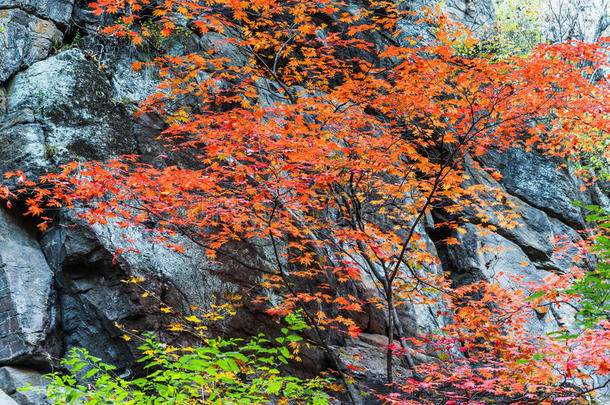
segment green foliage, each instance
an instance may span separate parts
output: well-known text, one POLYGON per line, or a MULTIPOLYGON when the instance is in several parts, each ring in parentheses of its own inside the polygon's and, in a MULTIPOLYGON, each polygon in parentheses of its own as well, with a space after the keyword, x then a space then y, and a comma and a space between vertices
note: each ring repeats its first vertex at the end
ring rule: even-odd
MULTIPOLYGON (((582 307, 576 316, 578 321, 584 326, 589 328, 593 327, 602 320, 607 320, 610 313, 610 236, 610 213, 606 212, 596 205, 590 205, 583 207, 592 213, 587 216, 587 221, 598 223, 602 231, 596 238, 591 251, 596 253, 598 257, 597 269, 588 273, 571 287, 567 292, 571 294, 579 294, 582 298, 582 307)), ((578 201, 574 205, 582 206, 578 201)))
POLYGON ((57 147, 47 142, 46 141, 44 145, 45 149, 45 153, 44 155, 46 160, 53 160, 57 154, 57 147))
POLYGON ((81 38, 81 34, 77 31, 74 35, 74 36, 71 42, 67 43, 65 43, 61 41, 55 41, 53 45, 52 52, 53 54, 57 54, 64 51, 75 48, 79 48, 79 42, 81 38))
POLYGON ((472 44, 465 44, 457 49, 460 55, 467 58, 489 57, 493 59, 500 59, 513 56, 525 56, 539 44, 543 42, 542 29, 540 22, 541 13, 540 8, 541 0, 494 0, 495 15, 496 19, 494 28, 488 34, 472 44))
POLYGON ((541 5, 541 0, 494 0, 494 4, 496 12, 496 24, 497 32, 490 41, 496 44, 497 52, 500 56, 514 56, 527 54, 530 50, 534 48, 543 41, 540 21, 541 15, 540 9, 541 5))
POLYGON ((470 59, 486 57, 491 59, 496 60, 504 54, 503 44, 502 43, 499 36, 495 35, 494 36, 480 40, 472 44, 466 44, 456 47, 456 50, 460 56, 470 59))
POLYGON ((163 344, 151 333, 143 335, 144 342, 139 348, 144 356, 138 361, 144 364, 147 376, 131 380, 125 379, 114 374, 115 367, 103 363, 100 359, 90 355, 85 349, 73 349, 61 363, 71 371, 66 376, 56 372, 47 376, 51 381, 45 394, 56 404, 127 404, 131 405, 204 404, 258 404, 272 401, 279 403, 324 405, 329 403, 329 399, 322 389, 327 381, 319 377, 307 380, 281 374, 277 368, 293 357, 301 337, 294 333, 306 327, 301 319, 292 315, 292 326, 282 329, 283 335, 271 341, 261 334, 246 341, 239 339, 206 339, 200 348, 179 348, 163 344))
POLYGON ((596 151, 590 152, 585 152, 581 153, 579 161, 576 164, 576 168, 579 172, 594 174, 597 179, 603 181, 610 181, 610 162, 608 159, 608 155, 607 151, 610 150, 610 143, 599 145, 596 151))
MULTIPOLYGON (((137 24, 146 34, 143 42, 141 45, 150 52, 154 51, 163 52, 170 52, 172 48, 179 46, 185 49, 187 48, 188 39, 192 36, 192 31, 185 25, 176 25, 172 30, 171 35, 163 31, 162 27, 158 20, 154 18, 149 18, 135 23, 131 23, 127 25, 137 24)), ((119 18, 117 22, 120 24, 124 23, 123 18, 119 18)))

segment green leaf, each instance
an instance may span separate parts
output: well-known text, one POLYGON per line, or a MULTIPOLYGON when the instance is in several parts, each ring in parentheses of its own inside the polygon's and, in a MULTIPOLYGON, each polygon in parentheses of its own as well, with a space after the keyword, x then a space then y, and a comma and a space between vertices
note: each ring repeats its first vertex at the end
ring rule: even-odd
POLYGON ((225 371, 230 372, 239 372, 239 368, 237 364, 234 359, 228 358, 223 358, 225 359, 220 359, 216 364, 220 367, 225 371))
POLYGON ((539 291, 537 292, 525 299, 527 301, 542 297, 543 296, 545 295, 545 291, 539 291))
POLYGON ((229 355, 236 359, 241 360, 239 361, 247 362, 248 360, 248 358, 244 355, 242 353, 236 352, 231 352, 226 354, 229 355))
MULTIPOLYGON (((261 346, 260 344, 272 342, 264 338, 254 339, 242 345, 237 339, 216 338, 205 342, 203 346, 176 358, 165 353, 157 337, 151 336, 146 346, 152 353, 142 359, 143 367, 153 371, 147 376, 129 381, 103 371, 113 367, 79 349, 72 349, 64 363, 69 362, 73 373, 86 366, 90 368, 85 376, 95 380, 95 384, 79 384, 80 379, 72 374, 65 375, 51 374, 47 377, 50 381, 48 388, 49 398, 56 403, 74 404, 89 400, 87 404, 126 403, 137 405, 166 405, 201 402, 202 390, 206 392, 206 403, 231 404, 252 404, 269 403, 269 395, 279 395, 289 383, 292 391, 280 395, 310 404, 328 405, 328 398, 322 393, 322 379, 306 380, 291 376, 286 376, 275 367, 277 362, 288 363, 289 348, 281 346, 277 347, 261 346), (223 352, 219 348, 236 347, 236 351, 223 352), (247 371, 242 373, 238 362, 245 364, 247 371)), ((301 339, 294 336, 283 341, 301 339)))
POLYGON ((267 393, 273 394, 275 395, 279 394, 279 392, 283 385, 283 381, 281 380, 276 380, 268 385, 267 388, 267 393))
POLYGON ((92 377, 100 371, 100 369, 99 368, 95 368, 90 370, 86 373, 85 378, 90 378, 92 377))

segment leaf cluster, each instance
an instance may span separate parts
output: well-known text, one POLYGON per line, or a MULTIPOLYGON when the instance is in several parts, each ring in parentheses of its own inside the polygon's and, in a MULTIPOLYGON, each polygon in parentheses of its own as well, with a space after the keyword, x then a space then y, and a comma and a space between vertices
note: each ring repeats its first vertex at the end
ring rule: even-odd
MULTIPOLYGON (((595 270, 586 273, 585 276, 575 282, 567 291, 581 297, 580 305, 582 306, 576 315, 579 322, 586 328, 592 328, 599 324, 600 321, 608 321, 610 313, 610 214, 596 205, 588 205, 583 207, 591 213, 587 217, 587 221, 597 223, 599 227, 599 231, 591 247, 591 252, 595 254, 597 258, 597 264, 595 270)), ((579 202, 575 205, 582 206, 579 202)))
POLYGON ((61 363, 69 371, 65 375, 58 372, 47 375, 50 380, 45 393, 55 404, 89 404, 93 405, 110 404, 142 405, 189 404, 258 404, 273 401, 282 404, 309 404, 324 405, 329 403, 329 396, 324 393, 324 387, 328 381, 320 377, 305 379, 283 375, 278 368, 293 357, 294 344, 303 339, 295 333, 303 326, 298 323, 282 330, 282 336, 271 341, 261 334, 248 340, 215 338, 205 340, 203 345, 196 347, 176 347, 161 343, 152 332, 142 336, 144 342, 139 348, 143 355, 139 361, 143 365, 146 375, 142 377, 131 379, 116 375, 114 366, 103 363, 100 359, 89 354, 86 349, 73 348, 61 363))

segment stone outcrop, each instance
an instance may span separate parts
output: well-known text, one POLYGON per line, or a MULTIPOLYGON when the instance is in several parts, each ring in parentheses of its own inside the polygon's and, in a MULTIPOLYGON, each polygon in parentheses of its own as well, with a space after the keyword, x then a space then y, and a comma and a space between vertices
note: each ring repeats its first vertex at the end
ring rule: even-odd
MULTIPOLYGON (((239 292, 253 298, 260 294, 255 282, 258 276, 250 274, 243 263, 225 258, 222 263, 210 262, 196 245, 186 239, 178 239, 188 252, 187 256, 147 240, 149 235, 143 229, 90 225, 73 212, 60 212, 54 226, 42 235, 34 233, 32 225, 16 219, 19 213, 0 211, 0 365, 0 403, 39 404, 40 398, 15 391, 16 386, 26 382, 42 386, 38 371, 47 371, 56 358, 72 347, 81 346, 110 363, 129 369, 138 355, 133 346, 121 339, 115 322, 140 330, 160 328, 163 319, 135 286, 120 282, 132 276, 147 278, 147 287, 183 313, 189 314, 191 304, 205 309, 215 302, 215 297, 239 292), (142 253, 123 255, 117 262, 112 253, 129 245, 142 253)), ((101 20, 68 0, 0 0, 0 85, 0 172, 19 169, 30 175, 44 174, 71 160, 101 160, 124 154, 139 153, 152 162, 164 149, 154 140, 164 126, 159 118, 148 114, 136 120, 130 113, 136 102, 145 98, 157 83, 153 71, 132 72, 130 66, 133 59, 146 58, 120 42, 100 38, 95 28, 101 20), (78 31, 82 36, 76 44, 61 44, 65 31, 78 31)), ((507 276, 499 280, 509 286, 509 276, 522 276, 527 280, 540 279, 549 273, 566 271, 572 263, 554 255, 553 236, 566 235, 576 241, 585 222, 582 211, 570 203, 575 200, 608 205, 608 197, 598 190, 583 195, 575 178, 561 163, 533 153, 514 150, 482 156, 480 165, 496 168, 503 176, 499 182, 473 164, 469 168, 472 182, 505 190, 510 204, 521 215, 520 226, 482 235, 475 231, 476 212, 466 212, 472 224, 465 224, 466 234, 455 234, 462 245, 444 246, 434 228, 439 212, 427 218, 420 230, 430 251, 438 255, 442 264, 426 271, 438 273, 450 270, 456 284, 495 277, 501 271, 507 276)), ((364 331, 363 338, 355 342, 336 335, 332 343, 347 361, 359 352, 370 358, 366 371, 356 377, 373 385, 383 386, 383 335, 385 327, 380 312, 371 306, 356 320, 364 331)), ((477 31, 494 20, 491 0, 445 0, 445 9, 477 31)), ((275 323, 254 304, 240 312, 231 322, 221 322, 215 327, 226 334, 242 336, 272 329, 275 323)), ((399 315, 406 333, 437 330, 443 321, 436 307, 416 306, 403 308, 399 315)), ((247 264, 264 265, 270 261, 269 245, 239 245, 233 253, 247 264)), ((367 299, 378 294, 370 277, 350 287, 356 295, 367 299)), ((533 327, 546 333, 563 321, 563 314, 552 313, 537 321, 533 327)), ((313 370, 330 366, 320 353, 306 353, 304 367, 313 370)), ((205 49, 216 38, 191 36, 188 47, 205 49)), ((170 155, 168 164, 190 165, 190 156, 170 155)), ((402 32, 415 36, 426 33, 406 20, 402 32)), ((428 1, 402 2, 413 8, 428 1)), ((380 46, 390 39, 374 37, 380 46)), ((228 46, 222 51, 230 54, 235 50, 228 46)))
POLYGON ((51 21, 41 19, 18 8, 0 8, 0 82, 4 82, 18 71, 34 63, 47 57, 53 46, 62 40, 63 35, 51 21))
POLYGON ((0 390, 0 403, 4 405, 19 405, 18 403, 7 394, 4 391, 0 390))
POLYGON ((56 293, 53 283, 54 275, 48 264, 34 235, 28 232, 17 222, 4 212, 0 212, 0 314, 0 363, 11 364, 23 362, 29 365, 48 364, 48 357, 59 353, 59 345, 54 336, 58 316, 55 305, 56 293))
POLYGON ((16 75, 9 85, 7 97, 7 111, 0 129, 0 144, 4 153, 0 160, 3 171, 20 169, 30 175, 39 175, 70 161, 77 160, 101 160, 111 157, 136 152, 136 141, 132 134, 131 117, 120 103, 116 102, 111 84, 97 65, 78 49, 71 49, 34 64, 24 71, 16 75))
POLYGON ((0 8, 18 8, 30 14, 46 20, 50 20, 55 23, 61 26, 66 26, 71 18, 74 2, 73 0, 0 0, 0 8))
POLYGON ((11 405, 15 404, 24 405, 50 405, 50 401, 46 400, 44 395, 40 392, 48 382, 40 373, 27 368, 11 367, 0 367, 0 404, 5 405, 11 405), (31 386, 33 390, 25 391, 18 390, 26 386, 31 386))

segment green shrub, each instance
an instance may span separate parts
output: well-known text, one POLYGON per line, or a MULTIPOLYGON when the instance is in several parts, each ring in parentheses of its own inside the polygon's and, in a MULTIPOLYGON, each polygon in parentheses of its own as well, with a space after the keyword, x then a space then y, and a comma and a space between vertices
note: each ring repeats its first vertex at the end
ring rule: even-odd
POLYGON ((283 336, 271 341, 261 334, 248 340, 215 338, 204 340, 204 344, 195 348, 188 347, 180 348, 163 344, 151 332, 142 337, 144 342, 139 348, 144 356, 138 361, 143 363, 147 376, 134 379, 124 379, 114 373, 115 367, 104 363, 100 359, 90 355, 85 349, 73 349, 61 363, 70 370, 68 374, 52 373, 47 376, 51 381, 45 393, 55 404, 127 404, 131 405, 206 404, 259 404, 272 402, 282 404, 328 404, 329 398, 323 391, 326 380, 322 378, 305 379, 282 375, 278 368, 295 356, 295 349, 303 338, 293 333, 304 328, 302 321, 293 319, 292 326, 282 329, 283 336))
MULTIPOLYGON (((591 328, 598 324, 600 320, 608 320, 610 315, 610 214, 606 212, 596 205, 589 205, 583 208, 585 208, 592 213, 586 217, 588 222, 597 222, 602 231, 596 238, 591 250, 597 254, 598 260, 597 265, 595 270, 588 273, 581 279, 576 282, 567 292, 571 294, 577 294, 581 296, 581 303, 582 307, 576 315, 577 320, 585 327, 591 328)), ((574 205, 581 206, 578 202, 574 205)))

